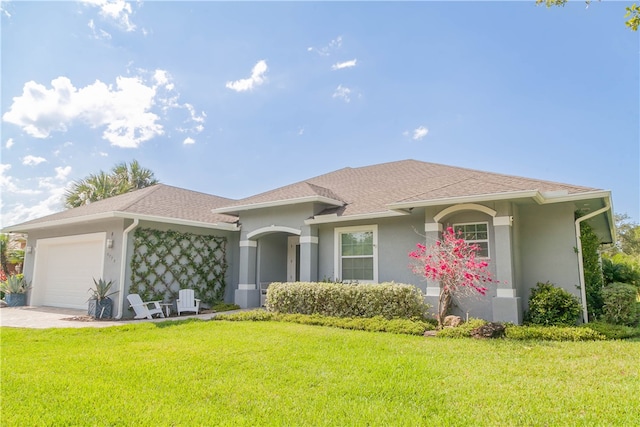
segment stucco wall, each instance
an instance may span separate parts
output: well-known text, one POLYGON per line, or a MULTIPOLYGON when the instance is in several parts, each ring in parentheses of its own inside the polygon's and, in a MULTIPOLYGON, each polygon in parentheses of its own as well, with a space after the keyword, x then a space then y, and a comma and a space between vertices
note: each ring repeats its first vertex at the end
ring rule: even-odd
POLYGON ((336 223, 319 225, 318 229, 319 241, 319 279, 335 279, 334 267, 335 259, 334 248, 335 236, 334 229, 340 227, 345 227, 378 224, 378 282, 392 281, 418 285, 424 289, 426 285, 415 275, 410 271, 408 253, 414 249, 417 243, 424 241, 424 215, 422 210, 416 210, 409 215, 399 217, 336 223))
POLYGON ((514 225, 519 243, 519 294, 523 299, 523 306, 527 308, 531 288, 535 287, 536 283, 549 281, 575 295, 580 299, 579 282, 578 259, 575 252, 576 242, 574 223, 574 208, 571 203, 562 204, 521 206, 514 225))
POLYGON ((276 233, 267 235, 259 239, 258 250, 258 261, 257 282, 272 282, 281 281, 283 282, 287 280, 287 241, 288 235, 283 233, 276 233))
POLYGON ((310 227, 304 224, 305 220, 313 216, 315 207, 313 203, 305 203, 305 204, 271 208, 258 209, 245 212, 241 212, 240 219, 242 226, 241 239, 245 240, 248 233, 274 225, 277 226, 288 227, 302 231, 302 235, 308 235, 310 227))

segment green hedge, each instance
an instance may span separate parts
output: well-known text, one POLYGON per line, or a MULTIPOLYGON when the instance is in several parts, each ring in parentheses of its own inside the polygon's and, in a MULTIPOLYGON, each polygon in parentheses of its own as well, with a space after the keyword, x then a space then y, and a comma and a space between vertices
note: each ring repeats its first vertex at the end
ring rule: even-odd
POLYGON ((607 339, 604 335, 587 327, 570 327, 548 326, 507 326, 505 334, 506 338, 514 340, 534 340, 557 341, 582 341, 603 340, 607 339))
POLYGON ((369 318, 381 316, 387 319, 400 318, 412 318, 425 319, 429 307, 425 302, 421 291, 413 285, 392 283, 372 284, 352 284, 332 283, 297 282, 293 283, 272 283, 268 288, 266 300, 266 308, 270 311, 283 313, 312 314, 319 314, 325 316, 354 318, 359 317, 369 318))
POLYGON ((640 327, 633 327, 621 325, 613 325, 608 323, 602 322, 591 322, 582 326, 593 330, 607 337, 607 339, 621 339, 640 338, 640 327))
MULTIPOLYGON (((608 337, 604 334, 591 328, 583 327, 534 326, 520 326, 507 323, 505 331, 505 338, 512 340, 530 340, 553 341, 580 341, 603 340, 608 337)), ((471 337, 471 331, 489 322, 480 319, 472 319, 454 328, 445 328, 439 331, 436 336, 440 338, 466 338, 471 337)))
POLYGON ((384 332, 400 334, 421 335, 427 330, 431 330, 435 329, 435 323, 416 320, 404 319, 386 319, 381 316, 369 318, 339 318, 319 315, 287 314, 263 311, 264 310, 253 310, 249 311, 229 314, 222 314, 215 317, 211 320, 246 321, 277 321, 311 325, 327 326, 353 330, 361 330, 375 332, 384 332))

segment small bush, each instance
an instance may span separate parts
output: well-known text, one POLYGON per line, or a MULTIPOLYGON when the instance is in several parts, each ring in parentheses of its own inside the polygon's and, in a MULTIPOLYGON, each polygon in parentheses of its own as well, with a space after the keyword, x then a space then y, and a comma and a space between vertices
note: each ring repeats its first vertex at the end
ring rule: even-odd
POLYGON ((459 326, 455 327, 446 327, 439 331, 436 336, 444 338, 467 338, 471 337, 471 331, 488 323, 487 321, 480 319, 471 319, 468 321, 463 323, 459 326))
POLYGON ((603 308, 603 315, 605 320, 610 323, 617 325, 623 325, 632 326, 638 323, 638 318, 640 313, 638 313, 636 300, 637 298, 637 287, 624 283, 613 283, 602 289, 602 294, 604 303, 603 308))
POLYGON ((273 320, 276 315, 275 313, 271 313, 263 310, 253 310, 251 311, 246 311, 234 313, 226 314, 219 314, 213 317, 211 320, 217 320, 240 321, 268 321, 273 320))
POLYGON ((211 307, 212 310, 216 312, 221 312, 235 310, 240 309, 240 306, 236 304, 220 302, 215 304, 211 307))
POLYGON ((587 327, 570 327, 548 326, 508 326, 505 334, 506 338, 514 340, 538 340, 561 341, 582 341, 603 340, 607 338, 604 335, 594 330, 587 327))
POLYGON ((640 338, 640 327, 634 327, 619 325, 614 325, 609 323, 601 322, 591 322, 583 326, 593 330, 603 335, 608 339, 621 339, 640 338))
POLYGON ((581 306, 577 298, 563 289, 559 288, 548 282, 544 283, 538 283, 536 288, 533 289, 529 300, 529 309, 525 315, 525 322, 531 324, 549 326, 572 326, 576 324, 581 312, 581 306))
POLYGON ((216 316, 211 320, 248 321, 279 321, 310 325, 314 325, 334 327, 345 329, 369 331, 374 332, 386 332, 400 334, 421 335, 427 330, 434 330, 434 325, 429 322, 406 319, 386 319, 382 316, 378 316, 370 318, 341 318, 318 315, 288 314, 269 312, 262 310, 253 310, 244 312, 229 314, 224 314, 216 316))
POLYGON ((297 282, 293 283, 272 283, 267 290, 266 306, 267 310, 281 313, 298 314, 319 314, 325 316, 354 318, 359 317, 369 318, 379 316, 389 319, 398 318, 410 319, 414 318, 423 320, 429 307, 424 301, 424 297, 419 289, 412 285, 391 283, 373 284, 357 284, 297 282))

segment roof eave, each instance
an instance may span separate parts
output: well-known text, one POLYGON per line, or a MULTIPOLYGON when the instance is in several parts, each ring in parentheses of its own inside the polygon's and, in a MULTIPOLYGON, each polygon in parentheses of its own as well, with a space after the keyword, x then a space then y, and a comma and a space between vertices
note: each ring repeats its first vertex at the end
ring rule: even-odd
POLYGON ((395 217, 409 215, 409 212, 403 211, 397 211, 387 211, 353 215, 341 216, 336 214, 322 215, 317 215, 304 221, 305 225, 323 224, 348 221, 365 220, 382 218, 395 217))
POLYGON ((530 198, 538 204, 546 204, 577 201, 581 200, 597 198, 603 198, 610 199, 610 191, 604 190, 598 190, 569 194, 565 192, 541 192, 537 190, 527 190, 523 191, 519 191, 455 197, 413 201, 411 202, 400 202, 388 204, 387 207, 392 210, 407 209, 418 207, 438 206, 448 204, 483 202, 501 200, 530 198))
POLYGON ((342 201, 322 196, 306 196, 298 198, 278 200, 265 202, 241 205, 226 207, 212 209, 211 212, 215 213, 234 214, 238 212, 264 208, 277 207, 305 203, 322 203, 334 206, 343 206, 344 202, 342 201))
POLYGON ((408 209, 418 207, 438 206, 448 204, 468 203, 519 198, 536 198, 540 193, 537 191, 518 191, 514 192, 509 192, 466 196, 442 198, 426 200, 422 200, 407 202, 400 202, 388 204, 387 207, 393 210, 408 209))
POLYGON ((112 211, 98 214, 41 222, 29 224, 9 226, 2 229, 3 233, 12 232, 22 232, 26 233, 33 230, 57 227, 87 222, 92 222, 114 218, 133 219, 143 220, 163 223, 167 223, 228 231, 237 231, 240 229, 237 224, 223 223, 211 223, 199 221, 149 215, 136 214, 118 211, 112 211))

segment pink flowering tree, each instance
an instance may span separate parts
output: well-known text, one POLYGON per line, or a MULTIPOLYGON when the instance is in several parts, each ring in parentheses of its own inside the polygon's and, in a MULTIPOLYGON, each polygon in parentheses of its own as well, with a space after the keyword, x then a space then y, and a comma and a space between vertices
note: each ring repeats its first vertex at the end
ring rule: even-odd
POLYGON ((453 300, 459 301, 462 297, 486 295, 488 288, 484 285, 494 282, 488 269, 488 265, 486 261, 476 259, 476 255, 480 248, 467 242, 454 232, 453 227, 448 227, 440 240, 430 247, 417 243, 417 249, 409 253, 409 257, 413 260, 412 267, 413 272, 427 279, 439 282, 440 290, 439 294, 437 318, 439 327, 442 328, 444 318, 450 310, 453 300))

